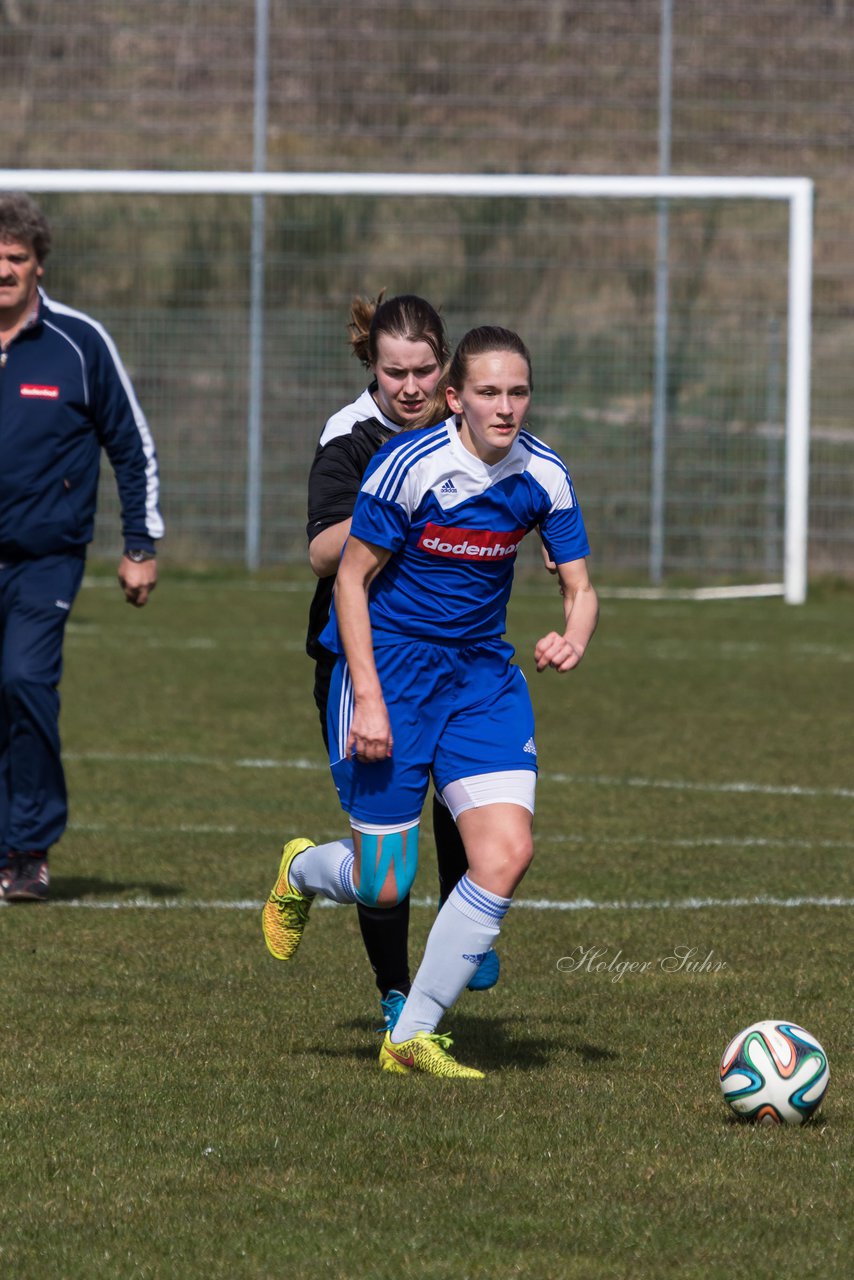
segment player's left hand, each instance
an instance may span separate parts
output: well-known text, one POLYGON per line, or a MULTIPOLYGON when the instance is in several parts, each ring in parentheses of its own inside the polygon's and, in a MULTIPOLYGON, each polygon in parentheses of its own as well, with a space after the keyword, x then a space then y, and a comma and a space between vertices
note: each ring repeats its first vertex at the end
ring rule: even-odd
POLYGON ((157 561, 153 559, 137 563, 131 560, 126 556, 122 556, 118 568, 118 579, 124 593, 126 601, 135 607, 144 607, 151 592, 155 589, 157 581, 157 561))
POLYGON ((583 649, 558 633, 553 631, 538 641, 535 647, 535 656, 538 673, 550 667, 561 673, 569 671, 579 664, 583 656, 583 649))

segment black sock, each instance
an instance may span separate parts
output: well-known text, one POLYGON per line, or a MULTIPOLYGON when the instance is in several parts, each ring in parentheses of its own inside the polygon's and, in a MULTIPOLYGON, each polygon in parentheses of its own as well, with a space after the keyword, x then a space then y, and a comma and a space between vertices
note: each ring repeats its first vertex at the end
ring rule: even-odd
POLYGON ((408 995, 410 988, 408 957, 409 895, 403 901, 396 906, 388 908, 369 907, 357 901, 357 910, 363 941, 381 994, 384 998, 392 988, 408 995))
POLYGON ((449 809, 434 794, 433 805, 433 816, 434 836, 436 845, 440 899, 441 905, 445 902, 452 890, 469 868, 463 842, 456 824, 449 809))

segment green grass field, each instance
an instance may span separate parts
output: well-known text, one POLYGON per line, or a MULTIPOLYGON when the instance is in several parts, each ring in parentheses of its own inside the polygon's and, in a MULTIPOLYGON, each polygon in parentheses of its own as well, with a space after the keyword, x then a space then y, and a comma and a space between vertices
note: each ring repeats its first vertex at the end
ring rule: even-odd
MULTIPOLYGON (((599 632, 582 667, 570 677, 532 674, 532 642, 559 619, 559 597, 543 582, 519 584, 509 628, 537 704, 540 765, 536 857, 499 942, 504 976, 491 993, 466 993, 446 1020, 461 1060, 488 1071, 483 1083, 388 1077, 376 1069, 378 1001, 351 909, 314 909, 298 960, 280 966, 265 953, 258 918, 285 837, 344 834, 311 701, 311 667, 301 650, 309 587, 304 575, 255 580, 166 574, 149 608, 136 614, 103 577, 84 587, 70 625, 63 690, 63 730, 71 798, 71 827, 52 859, 54 894, 48 907, 2 907, 4 1104, 0 1110, 0 1275, 15 1280, 317 1277, 565 1280, 841 1276, 849 1267, 852 1099, 850 946, 854 835, 854 594, 825 587, 799 610, 775 600, 713 604, 604 601, 599 632), (716 1065, 732 1033, 767 1016, 798 1020, 822 1040, 831 1062, 831 1089, 817 1118, 803 1129, 761 1130, 732 1121, 720 1097, 716 1065), (558 961, 595 947, 644 971, 563 972, 558 961), (666 960, 686 947, 707 967, 670 973, 666 960)), ((412 959, 416 962, 434 914, 435 874, 427 832, 413 906, 412 959)))

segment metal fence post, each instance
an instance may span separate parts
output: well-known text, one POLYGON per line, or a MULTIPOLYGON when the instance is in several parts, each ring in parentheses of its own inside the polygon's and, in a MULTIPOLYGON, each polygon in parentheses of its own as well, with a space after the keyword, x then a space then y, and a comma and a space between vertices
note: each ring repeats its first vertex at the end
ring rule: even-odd
MULTIPOLYGON (((649 574, 652 584, 659 585, 663 580, 666 489, 666 464, 669 296, 669 202, 663 197, 658 205, 655 288, 655 350, 654 354, 650 497, 650 557, 649 574)), ((661 0, 659 111, 659 171, 662 176, 669 175, 671 164, 672 81, 672 0, 661 0)))
MULTIPOLYGON (((264 349, 265 211, 265 194, 256 192, 252 197, 250 265, 250 296, 247 416, 247 450, 245 560, 247 569, 254 572, 260 565, 263 441, 264 349)), ((256 25, 254 81, 253 171, 258 173, 266 171, 266 160, 269 0, 256 0, 256 25)))

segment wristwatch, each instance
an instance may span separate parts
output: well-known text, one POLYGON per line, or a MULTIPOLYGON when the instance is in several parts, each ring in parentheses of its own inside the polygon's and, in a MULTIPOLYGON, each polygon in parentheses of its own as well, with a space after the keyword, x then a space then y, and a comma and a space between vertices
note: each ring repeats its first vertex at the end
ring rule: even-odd
POLYGON ((147 561, 156 559, 156 552, 140 549, 126 549, 124 553, 125 557, 135 563, 142 563, 147 561))

